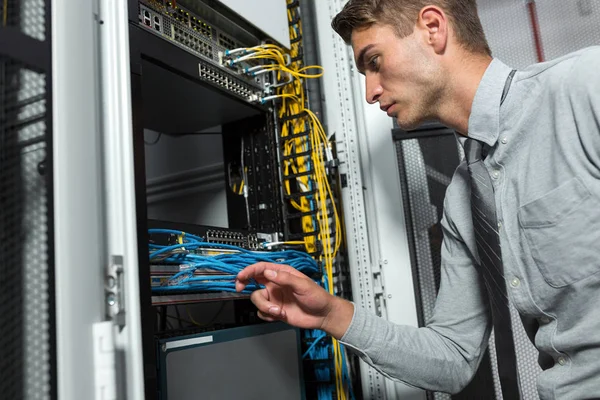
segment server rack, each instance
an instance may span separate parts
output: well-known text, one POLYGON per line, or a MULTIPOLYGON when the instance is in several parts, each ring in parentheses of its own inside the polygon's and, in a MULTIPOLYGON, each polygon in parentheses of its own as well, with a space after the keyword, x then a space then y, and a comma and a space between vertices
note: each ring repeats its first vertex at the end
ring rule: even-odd
MULTIPOLYGON (((198 81, 198 62, 197 57, 155 35, 138 24, 139 1, 129 1, 131 73, 133 116, 133 128, 137 217, 140 294, 140 303, 142 314, 142 340, 145 376, 145 391, 147 399, 157 398, 158 393, 156 345, 154 337, 155 313, 153 308, 150 281, 150 269, 148 257, 148 224, 146 186, 144 128, 153 128, 161 132, 179 133, 196 132, 217 125, 226 124, 236 119, 256 117, 269 110, 263 107, 243 104, 233 97, 218 90, 212 90, 198 81), (187 85, 195 87, 191 98, 178 97, 178 93, 191 93, 187 85), (190 104, 198 104, 204 112, 202 118, 190 104), (218 112, 222 109, 229 109, 230 113, 218 112), (166 101, 155 101, 162 98, 166 101)), ((245 224, 245 217, 238 222, 234 221, 233 226, 238 225, 241 229, 245 224)))
MULTIPOLYGON (((319 231, 302 233, 298 221, 308 213, 299 213, 283 204, 300 197, 299 193, 283 194, 281 164, 285 157, 278 139, 281 122, 276 115, 276 107, 256 101, 264 94, 262 89, 272 83, 267 75, 252 81, 234 69, 230 71, 220 65, 223 49, 244 45, 257 45, 262 34, 246 22, 231 14, 217 2, 168 2, 148 0, 130 0, 128 4, 133 122, 133 133, 140 299, 146 399, 156 398, 161 384, 157 375, 157 351, 155 329, 169 318, 166 308, 174 297, 152 295, 149 283, 152 279, 148 255, 148 227, 156 227, 156 222, 148 222, 147 189, 144 131, 150 129, 174 137, 181 135, 198 135, 200 130, 220 126, 223 143, 224 172, 227 190, 226 198, 229 229, 237 235, 255 232, 267 233, 286 241, 317 235, 319 231), (239 158, 247 170, 245 181, 248 191, 248 200, 232 192, 231 171, 240 167, 239 158), (176 19, 166 18, 164 10, 176 19)), ((245 296, 208 296, 189 295, 180 297, 174 302, 180 304, 210 301, 232 302, 237 324, 258 323, 254 309, 245 296)), ((196 232, 205 231, 206 227, 164 221, 161 226, 196 232)), ((335 278, 339 288, 347 287, 348 280, 341 273, 335 278)), ((305 368, 313 368, 316 364, 306 361, 305 368)), ((299 7, 296 3, 287 6, 292 9, 299 7)), ((320 364, 333 362, 325 358, 320 364)))

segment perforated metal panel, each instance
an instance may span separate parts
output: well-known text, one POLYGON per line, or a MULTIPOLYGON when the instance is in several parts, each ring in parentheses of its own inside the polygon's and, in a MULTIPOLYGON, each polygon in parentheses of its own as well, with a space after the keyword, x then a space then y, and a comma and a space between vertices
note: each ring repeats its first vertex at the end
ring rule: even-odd
POLYGON ((0 138, 0 277, 0 328, 0 336, 4 342, 0 348, 0 392, 8 394, 8 398, 19 398, 22 394, 22 374, 8 374, 12 370, 20 370, 24 367, 20 355, 23 350, 23 322, 22 313, 23 294, 20 287, 23 275, 21 269, 23 251, 21 217, 23 213, 23 199, 22 180, 20 168, 20 154, 17 150, 18 132, 11 126, 16 117, 15 107, 18 88, 18 65, 5 58, 0 58, 0 65, 0 138))
POLYGON ((522 68, 536 62, 535 47, 526 4, 525 0, 478 0, 478 10, 483 27, 494 57, 498 58, 504 62, 516 68, 522 68))
MULTIPOLYGON (((600 45, 600 31, 596 28, 600 23, 600 0, 536 0, 535 2, 543 51, 545 56, 545 60, 551 60, 582 48, 594 45, 600 45)), ((494 56, 511 66, 517 68, 523 68, 537 62, 533 31, 533 27, 528 9, 527 0, 478 0, 479 13, 486 35, 494 56)))
MULTIPOLYGON (((432 203, 429 190, 427 170, 434 172, 434 176, 440 176, 445 182, 448 178, 443 174, 428 167, 423 168, 425 163, 418 139, 396 141, 396 147, 401 179, 405 179, 405 183, 401 186, 406 215, 410 214, 410 220, 407 215, 407 220, 412 221, 412 235, 408 235, 413 248, 413 275, 417 277, 416 282, 418 289, 417 304, 421 303, 419 317, 421 327, 432 317, 439 286, 441 260, 439 251, 431 251, 429 236, 429 226, 433 225, 441 219, 441 210, 437 209, 432 203), (414 187, 419 188, 418 190, 410 190, 414 187)), ((449 394, 439 393, 430 393, 427 397, 439 400, 446 400, 451 398, 449 394)))
POLYGON ((18 29, 23 33, 31 37, 42 41, 46 39, 46 15, 45 0, 0 0, 1 19, 0 26, 13 27, 18 29))
POLYGON ((539 399, 537 387, 537 377, 542 371, 538 363, 538 351, 532 343, 526 333, 516 309, 511 304, 511 317, 513 329, 513 335, 515 343, 515 348, 519 378, 520 387, 523 399, 532 400, 539 399))
POLYGON ((458 152, 443 152, 439 157, 432 155, 441 153, 439 148, 445 148, 449 145, 456 147, 454 135, 448 135, 424 139, 409 139, 396 142, 398 161, 401 179, 406 181, 401 185, 405 204, 409 206, 405 210, 411 222, 415 250, 414 255, 418 271, 418 283, 424 324, 432 317, 439 286, 441 257, 440 253, 442 234, 439 223, 441 219, 443 203, 446 188, 458 163, 458 152))
POLYGON ((600 45, 600 32, 598 28, 600 24, 600 0, 537 0, 537 7, 540 31, 546 59, 550 60, 564 55, 576 50, 594 45, 600 45))
POLYGON ((2 57, 0 61, 0 109, 2 113, 0 127, 0 231, 1 251, 0 274, 1 278, 0 303, 2 318, 0 330, 3 343, 0 352, 4 353, 0 359, 2 374, 7 376, 0 380, 1 392, 9 398, 45 399, 50 397, 51 356, 49 271, 48 246, 48 219, 46 173, 46 134, 45 75, 34 72, 14 61, 2 57))
MULTIPOLYGON (((47 31, 47 8, 44 0, 0 0, 0 36, 9 30, 12 36, 9 46, 0 49, 0 337, 2 341, 0 348, 0 397, 8 399, 51 399, 54 393, 53 374, 54 349, 53 336, 53 296, 51 264, 51 225, 49 209, 51 165, 47 161, 49 150, 49 124, 47 75, 44 71, 49 67, 49 59, 41 65, 28 65, 11 54, 24 54, 28 51, 39 52, 42 47, 29 49, 23 46, 28 43, 24 36, 44 42, 47 31)), ((43 60, 43 56, 31 59, 43 60)))
MULTIPOLYGON (((510 304, 510 308, 511 318, 519 378, 519 383, 522 399, 529 400, 536 400, 540 398, 537 389, 537 377, 542 371, 537 362, 538 352, 527 336, 517 310, 510 304)), ((503 399, 500 385, 497 358, 496 359, 495 338, 493 331, 489 341, 489 346, 491 365, 494 382, 494 390, 497 399, 503 399)))

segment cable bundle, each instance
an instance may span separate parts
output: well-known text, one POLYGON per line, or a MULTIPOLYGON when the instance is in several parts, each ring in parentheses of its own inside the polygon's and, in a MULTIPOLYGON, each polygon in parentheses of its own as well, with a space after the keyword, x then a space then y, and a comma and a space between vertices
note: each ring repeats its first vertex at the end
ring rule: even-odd
MULTIPOLYGON (((281 130, 281 137, 284 150, 284 177, 287 195, 292 195, 289 184, 295 176, 299 192, 306 194, 297 201, 291 200, 292 206, 305 215, 302 219, 302 228, 305 234, 317 233, 316 237, 322 250, 320 258, 324 265, 325 271, 322 284, 330 294, 334 294, 333 266, 341 243, 341 224, 327 174, 327 162, 333 160, 330 144, 322 125, 317 116, 306 107, 305 88, 301 79, 295 79, 294 83, 281 88, 279 93, 284 97, 279 112, 280 119, 286 121, 281 130), (316 215, 308 215, 316 210, 316 215)), ((332 349, 335 374, 335 391, 338 400, 344 400, 353 392, 345 363, 344 350, 335 338, 324 338, 320 341, 328 345, 324 348, 332 349)), ((293 0, 288 0, 288 18, 290 26, 292 70, 303 71, 313 67, 302 67, 302 26, 298 8, 293 6, 293 0)), ((318 390, 319 399, 333 399, 331 385, 319 385, 318 390)), ((309 252, 316 250, 313 237, 306 236, 306 247, 309 252)), ((315 371, 325 375, 326 371, 315 371)))
MULTIPOLYGON (((336 257, 342 241, 340 220, 328 176, 328 163, 333 161, 331 144, 318 118, 307 106, 303 79, 320 78, 323 74, 323 67, 314 65, 303 67, 302 40, 302 28, 297 1, 288 0, 288 14, 291 48, 289 53, 274 44, 265 44, 249 48, 232 49, 225 53, 226 62, 230 65, 260 60, 263 64, 245 68, 244 72, 252 76, 268 73, 274 73, 276 82, 269 87, 276 92, 259 99, 262 104, 268 101, 281 100, 277 111, 278 117, 281 122, 280 141, 284 195, 290 206, 295 212, 287 216, 288 220, 296 219, 300 221, 302 234, 295 234, 301 238, 307 252, 319 260, 324 266, 323 279, 321 283, 330 293, 334 294, 333 270, 336 257), (312 74, 308 73, 315 70, 319 72, 312 74)), ((345 400, 351 391, 351 387, 343 349, 339 342, 332 338, 322 338, 321 343, 329 343, 334 360, 336 386, 335 391, 338 400, 345 400)), ((331 399, 331 389, 324 390, 318 398, 331 399)))
MULTIPOLYGON (((162 263, 179 265, 183 267, 181 271, 169 278, 167 285, 153 288, 157 292, 192 290, 207 292, 235 292, 235 278, 238 272, 250 265, 260 262, 265 262, 288 265, 309 276, 315 276, 320 275, 320 270, 315 260, 306 253, 292 250, 273 252, 257 252, 230 245, 204 242, 202 238, 181 231, 160 229, 150 229, 148 234, 167 234, 176 236, 178 243, 173 245, 162 245, 150 243, 150 262, 158 261, 162 263), (197 276, 195 271, 204 269, 223 273, 223 275, 205 275, 197 276), (210 255, 198 254, 197 250, 208 250, 215 253, 225 250, 229 253, 210 255)), ((243 292, 248 294, 261 287, 255 282, 248 285, 243 292)))

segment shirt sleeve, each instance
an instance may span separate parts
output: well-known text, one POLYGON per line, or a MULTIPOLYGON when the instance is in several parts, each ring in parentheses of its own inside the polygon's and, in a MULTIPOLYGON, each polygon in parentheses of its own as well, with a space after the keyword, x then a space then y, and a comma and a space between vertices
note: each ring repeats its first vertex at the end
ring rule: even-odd
POLYGON ((575 63, 567 81, 566 89, 570 98, 571 110, 575 119, 579 136, 583 146, 590 161, 600 170, 600 74, 598 70, 600 67, 600 45, 584 50, 575 63))
POLYGON ((459 392, 470 382, 476 371, 486 350, 491 328, 487 301, 480 282, 480 277, 466 245, 461 241, 455 228, 445 214, 442 223, 444 238, 442 249, 441 282, 433 317, 425 327, 419 328, 409 326, 397 325, 355 306, 354 316, 350 326, 341 341, 356 352, 365 361, 387 377, 414 386, 428 390, 455 393, 459 392))

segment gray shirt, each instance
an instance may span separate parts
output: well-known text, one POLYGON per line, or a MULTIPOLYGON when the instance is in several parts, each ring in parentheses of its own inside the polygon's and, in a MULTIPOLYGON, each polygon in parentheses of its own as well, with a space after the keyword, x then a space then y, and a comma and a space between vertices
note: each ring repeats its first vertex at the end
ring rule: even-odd
MULTIPOLYGON (((491 148, 485 163, 493 180, 506 281, 510 300, 526 321, 525 327, 540 353, 540 364, 544 370, 538 378, 538 392, 542 399, 569 399, 600 398, 600 47, 591 47, 550 62, 539 64, 517 72, 504 103, 500 105, 501 95, 511 69, 496 59, 490 64, 478 88, 469 121, 469 136, 486 143, 491 148)), ((486 292, 481 283, 470 206, 470 186, 467 168, 464 161, 457 169, 446 194, 442 223, 444 238, 442 249, 441 283, 433 317, 424 328, 395 325, 356 307, 352 322, 342 341, 385 375, 425 389, 454 393, 460 391, 472 378, 486 349, 491 328, 486 292)))

